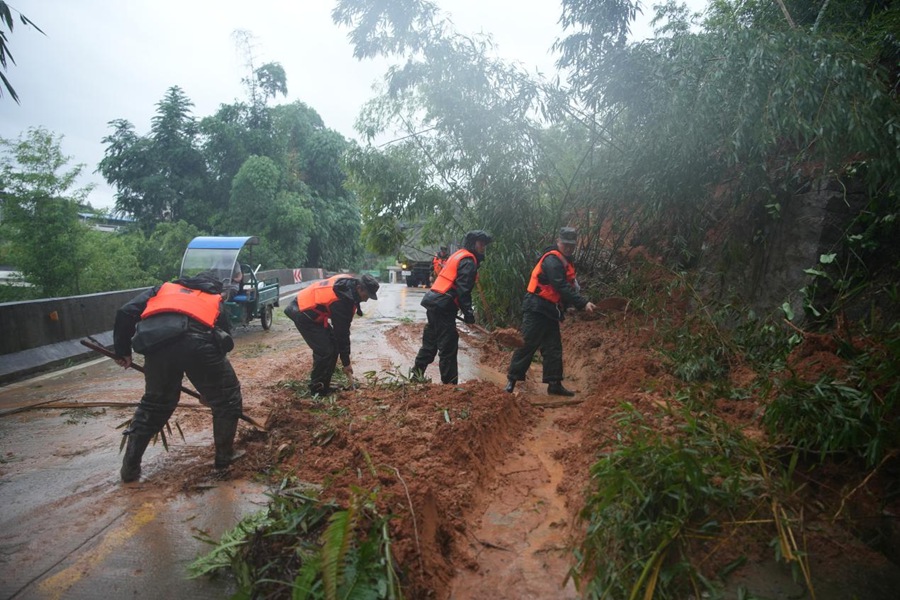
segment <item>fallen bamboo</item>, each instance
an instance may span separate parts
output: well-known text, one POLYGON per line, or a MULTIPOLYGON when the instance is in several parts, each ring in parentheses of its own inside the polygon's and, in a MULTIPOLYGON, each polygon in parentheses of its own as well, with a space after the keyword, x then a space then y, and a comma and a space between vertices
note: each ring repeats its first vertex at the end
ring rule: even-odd
MULTIPOLYGON (((77 402, 57 400, 48 401, 19 407, 1 412, 0 417, 30 410, 74 409, 87 408, 133 408, 138 406, 138 402, 77 402)), ((197 404, 179 404, 178 409, 184 409, 201 410, 207 407, 197 404)))

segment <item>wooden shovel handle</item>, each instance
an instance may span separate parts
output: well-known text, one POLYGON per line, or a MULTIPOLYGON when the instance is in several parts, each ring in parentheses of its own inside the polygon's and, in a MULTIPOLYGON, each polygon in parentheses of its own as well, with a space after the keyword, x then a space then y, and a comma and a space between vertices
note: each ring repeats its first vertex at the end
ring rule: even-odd
MULTIPOLYGON (((79 342, 86 347, 94 351, 110 358, 114 360, 118 358, 115 354, 104 347, 91 338, 91 341, 83 339, 79 342)), ((199 393, 191 389, 181 386, 181 391, 199 400, 204 406, 209 406, 199 393)), ((266 428, 247 415, 241 412, 240 419, 265 432, 266 428)), ((146 370, 141 366, 132 362, 130 368, 142 373, 146 370)))

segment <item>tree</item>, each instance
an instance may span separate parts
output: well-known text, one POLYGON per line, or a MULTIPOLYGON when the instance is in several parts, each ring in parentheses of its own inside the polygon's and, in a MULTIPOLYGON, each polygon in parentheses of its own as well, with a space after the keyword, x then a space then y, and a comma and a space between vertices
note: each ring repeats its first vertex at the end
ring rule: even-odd
MULTIPOLYGON (((5 72, 8 68, 7 59, 13 64, 16 64, 12 54, 8 46, 9 41, 7 37, 7 32, 0 28, 0 66, 5 72)), ((4 25, 11 35, 14 25, 14 20, 12 14, 12 10, 4 0, 0 0, 0 26, 4 25)), ((12 99, 19 103, 19 99, 17 94, 10 82, 5 73, 0 72, 0 79, 12 99)), ((22 24, 26 26, 32 26, 39 32, 43 34, 45 33, 23 14, 19 12, 19 18, 22 24)), ((0 89, 0 96, 2 96, 2 89, 0 89)))
POLYGON ((159 223, 147 240, 142 237, 134 242, 141 267, 153 276, 156 281, 170 281, 179 275, 183 256, 189 242, 202 233, 198 228, 182 220, 172 223, 159 223))
POLYGON ((571 194, 573 176, 584 177, 584 171, 561 168, 556 162, 579 163, 569 155, 586 151, 584 142, 563 152, 548 143, 544 119, 565 116, 566 102, 558 88, 494 57, 490 37, 459 35, 429 2, 384 3, 367 1, 338 3, 334 20, 356 27, 351 35, 358 56, 401 54, 406 63, 389 69, 383 94, 368 104, 360 118, 361 129, 372 135, 396 130, 406 134, 386 149, 369 148, 351 153, 348 160, 349 184, 360 196, 365 220, 363 229, 369 248, 383 248, 397 237, 397 223, 414 221, 423 224, 427 241, 459 240, 467 229, 486 228, 495 235, 490 260, 480 272, 485 288, 499 309, 493 312, 503 320, 516 311, 535 249, 544 246, 559 226, 566 223, 579 206, 571 194))
POLYGON ((206 200, 207 176, 206 165, 198 146, 198 127, 191 113, 192 103, 178 86, 172 86, 157 106, 157 114, 153 117, 150 134, 139 138, 130 122, 120 119, 109 122, 115 131, 102 140, 108 146, 98 168, 108 182, 117 188, 116 210, 132 214, 148 233, 159 222, 172 222, 183 219, 200 226, 206 225, 209 204, 206 200))
POLYGON ((90 191, 91 187, 72 189, 84 166, 79 164, 66 171, 70 157, 63 155, 60 146, 60 138, 41 128, 31 128, 17 140, 0 139, 3 152, 0 162, 0 189, 2 193, 2 235, 9 243, 9 257, 29 282, 38 286, 46 296, 62 296, 83 293, 85 289, 83 279, 86 263, 85 238, 88 230, 78 220, 79 205, 90 191))
POLYGON ((821 3, 712 1, 705 22, 692 17, 674 1, 659 7, 657 37, 638 43, 595 45, 594 40, 606 40, 621 30, 623 20, 603 19, 596 8, 617 3, 563 0, 566 25, 580 28, 560 42, 561 66, 573 69, 573 91, 581 103, 592 108, 605 137, 593 152, 599 195, 611 195, 626 190, 642 208, 645 243, 657 242, 678 263, 689 266, 699 255, 708 227, 731 211, 780 204, 811 179, 844 172, 846 165, 859 162, 872 194, 900 193, 900 129, 894 125, 900 117, 895 89, 897 79, 896 58, 887 69, 884 56, 897 56, 897 43, 883 33, 900 18, 900 9, 877 2, 843 0, 821 3), (728 193, 713 199, 708 190, 727 184, 728 193))
POLYGON ((267 157, 251 156, 241 168, 233 180, 231 196, 227 212, 217 227, 236 235, 258 235, 262 242, 258 259, 263 259, 269 268, 288 267, 303 264, 306 258, 306 250, 313 226, 313 216, 301 195, 289 193, 283 189, 280 172, 274 161, 267 157))

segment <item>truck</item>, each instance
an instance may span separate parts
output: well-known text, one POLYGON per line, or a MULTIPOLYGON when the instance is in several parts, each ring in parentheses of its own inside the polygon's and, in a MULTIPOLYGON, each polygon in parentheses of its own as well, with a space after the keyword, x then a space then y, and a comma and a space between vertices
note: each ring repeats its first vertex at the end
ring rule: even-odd
POLYGON ((398 250, 398 262, 407 287, 418 287, 422 286, 429 287, 434 281, 433 265, 433 259, 438 253, 440 246, 425 245, 421 243, 422 225, 406 225, 402 227, 405 238, 398 250))
POLYGON ((184 254, 180 273, 182 277, 189 277, 205 271, 211 272, 222 281, 229 294, 225 307, 232 325, 248 325, 253 319, 259 319, 264 330, 268 330, 272 324, 274 307, 279 307, 280 285, 277 277, 259 281, 257 275, 261 265, 253 269, 249 263, 239 261, 241 250, 247 246, 252 254, 252 246, 260 244, 257 236, 228 237, 198 236, 190 241, 184 254))

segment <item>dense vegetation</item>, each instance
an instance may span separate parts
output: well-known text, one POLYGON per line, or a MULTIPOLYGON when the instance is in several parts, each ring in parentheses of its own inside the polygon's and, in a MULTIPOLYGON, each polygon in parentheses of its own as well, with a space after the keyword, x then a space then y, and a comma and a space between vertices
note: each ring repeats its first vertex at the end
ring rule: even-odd
MULTIPOLYGON (((595 463, 585 516, 588 531, 573 573, 583 592, 594 597, 683 597, 703 586, 685 553, 687 532, 702 533, 725 513, 736 522, 756 496, 768 499, 780 557, 804 564, 786 535, 802 516, 791 478, 799 462, 847 460, 869 471, 898 456, 898 297, 900 185, 900 5, 884 0, 712 0, 699 17, 672 0, 656 7, 656 36, 635 42, 626 35, 642 3, 628 0, 560 0, 565 34, 557 43, 559 79, 548 80, 495 58, 490 37, 461 35, 433 1, 337 0, 334 22, 349 28, 356 56, 395 59, 379 96, 368 103, 359 119, 368 138, 397 134, 389 145, 353 145, 325 127, 314 110, 302 104, 267 106, 286 86, 276 63, 251 71, 247 102, 228 105, 198 123, 183 92, 173 87, 159 103, 150 133, 141 137, 127 121, 114 121, 101 171, 118 189, 117 208, 134 215, 140 227, 92 259, 86 232, 54 225, 70 216, 83 191, 70 191, 71 172, 56 174, 65 165, 50 133, 37 131, 14 145, 17 161, 5 162, 2 178, 5 252, 49 248, 70 258, 39 284, 46 290, 84 290, 101 269, 78 271, 100 255, 134 256, 134 277, 167 277, 186 240, 198 232, 263 235, 267 265, 348 267, 359 257, 358 238, 370 249, 385 254, 397 246, 403 221, 423 222, 426 241, 458 240, 466 229, 487 228, 496 236, 480 278, 495 324, 517 321, 526 273, 562 224, 578 226, 582 239, 577 257, 582 284, 593 297, 615 292, 639 299, 642 286, 619 251, 639 245, 679 277, 697 313, 691 324, 660 323, 674 374, 684 383, 673 418, 678 431, 662 433, 649 418, 623 406, 621 442, 595 463), (857 189, 864 201, 847 203, 840 237, 791 266, 808 274, 798 313, 789 298, 750 312, 739 293, 717 291, 717 301, 701 294, 750 253, 775 261, 773 231, 797 198, 824 181, 842 190, 857 189), (707 415, 710 397, 752 393, 727 383, 729 366, 749 363, 760 376, 753 392, 768 401, 763 423, 788 453, 761 448, 707 415), (832 333, 848 369, 816 380, 768 375, 784 370, 787 353, 815 329, 832 333), (48 225, 37 233, 21 225, 32 219, 48 225), (736 258, 728 237, 739 239, 743 253, 736 258)), ((29 258, 16 254, 16 261, 31 278, 29 258)))
POLYGON ((340 161, 352 144, 325 125, 316 111, 301 102, 275 106, 267 104, 278 94, 286 94, 286 75, 276 62, 254 69, 246 81, 249 101, 221 105, 216 113, 198 120, 191 113, 192 104, 179 87, 171 87, 157 104, 149 134, 139 135, 127 120, 110 121, 111 132, 103 141, 107 148, 98 170, 117 191, 115 213, 132 217, 134 225, 113 236, 92 231, 79 220, 79 213, 97 212, 84 203, 91 189, 73 189, 73 182, 84 165, 71 166, 62 151, 61 138, 43 129, 31 129, 16 140, 0 140, 3 152, 0 158, 3 218, 0 227, 0 263, 16 266, 33 287, 0 286, 0 300, 67 295, 136 287, 176 277, 187 242, 196 235, 259 235, 261 242, 254 250, 254 260, 268 268, 319 267, 334 269, 359 267, 362 256, 359 209, 354 194, 344 187, 340 161))
POLYGON ((858 0, 711 1, 702 17, 690 14, 675 1, 658 6, 655 38, 632 42, 626 36, 640 3, 615 0, 562 0, 562 21, 568 33, 556 44, 563 83, 544 80, 494 58, 489 38, 459 34, 432 1, 391 2, 340 0, 334 12, 336 22, 350 27, 357 57, 384 56, 398 60, 387 74, 382 95, 368 104, 360 120, 369 136, 400 131, 394 144, 351 148, 346 157, 349 187, 360 196, 366 245, 384 251, 396 245, 400 222, 419 220, 432 240, 455 239, 472 227, 489 228, 497 237, 482 275, 491 311, 498 321, 516 320, 525 277, 538 251, 564 223, 580 228, 579 271, 592 294, 622 293, 642 304, 659 301, 618 251, 639 244, 673 273, 688 272, 670 292, 688 296, 697 313, 685 323, 668 322, 660 305, 659 343, 668 349, 670 372, 683 382, 666 414, 645 415, 623 406, 620 439, 594 464, 584 517, 587 530, 572 573, 586 597, 682 597, 714 592, 691 561, 691 539, 723 533, 723 519, 736 529, 747 516, 767 510, 776 558, 794 565, 809 584, 808 564, 792 533, 805 526, 802 497, 794 480, 798 467, 826 461, 839 468, 875 471, 898 455, 897 254, 889 240, 897 234, 900 152, 898 81, 900 9, 886 2, 858 0), (800 196, 823 182, 862 191, 863 203, 847 199, 839 238, 789 268, 807 270, 800 315, 789 297, 755 311, 741 305, 740 288, 703 296, 735 256, 727 241, 732 233, 746 246, 743 257, 771 252, 777 223, 800 196), (850 366, 811 381, 786 369, 788 353, 813 335, 780 319, 835 333, 837 355, 850 366), (715 398, 752 396, 769 403, 762 422, 774 445, 752 441, 711 414, 715 398), (729 382, 730 368, 748 364, 759 376, 747 390, 729 382), (849 330, 868 336, 854 344, 849 330), (660 429, 662 418, 678 426, 660 429))

